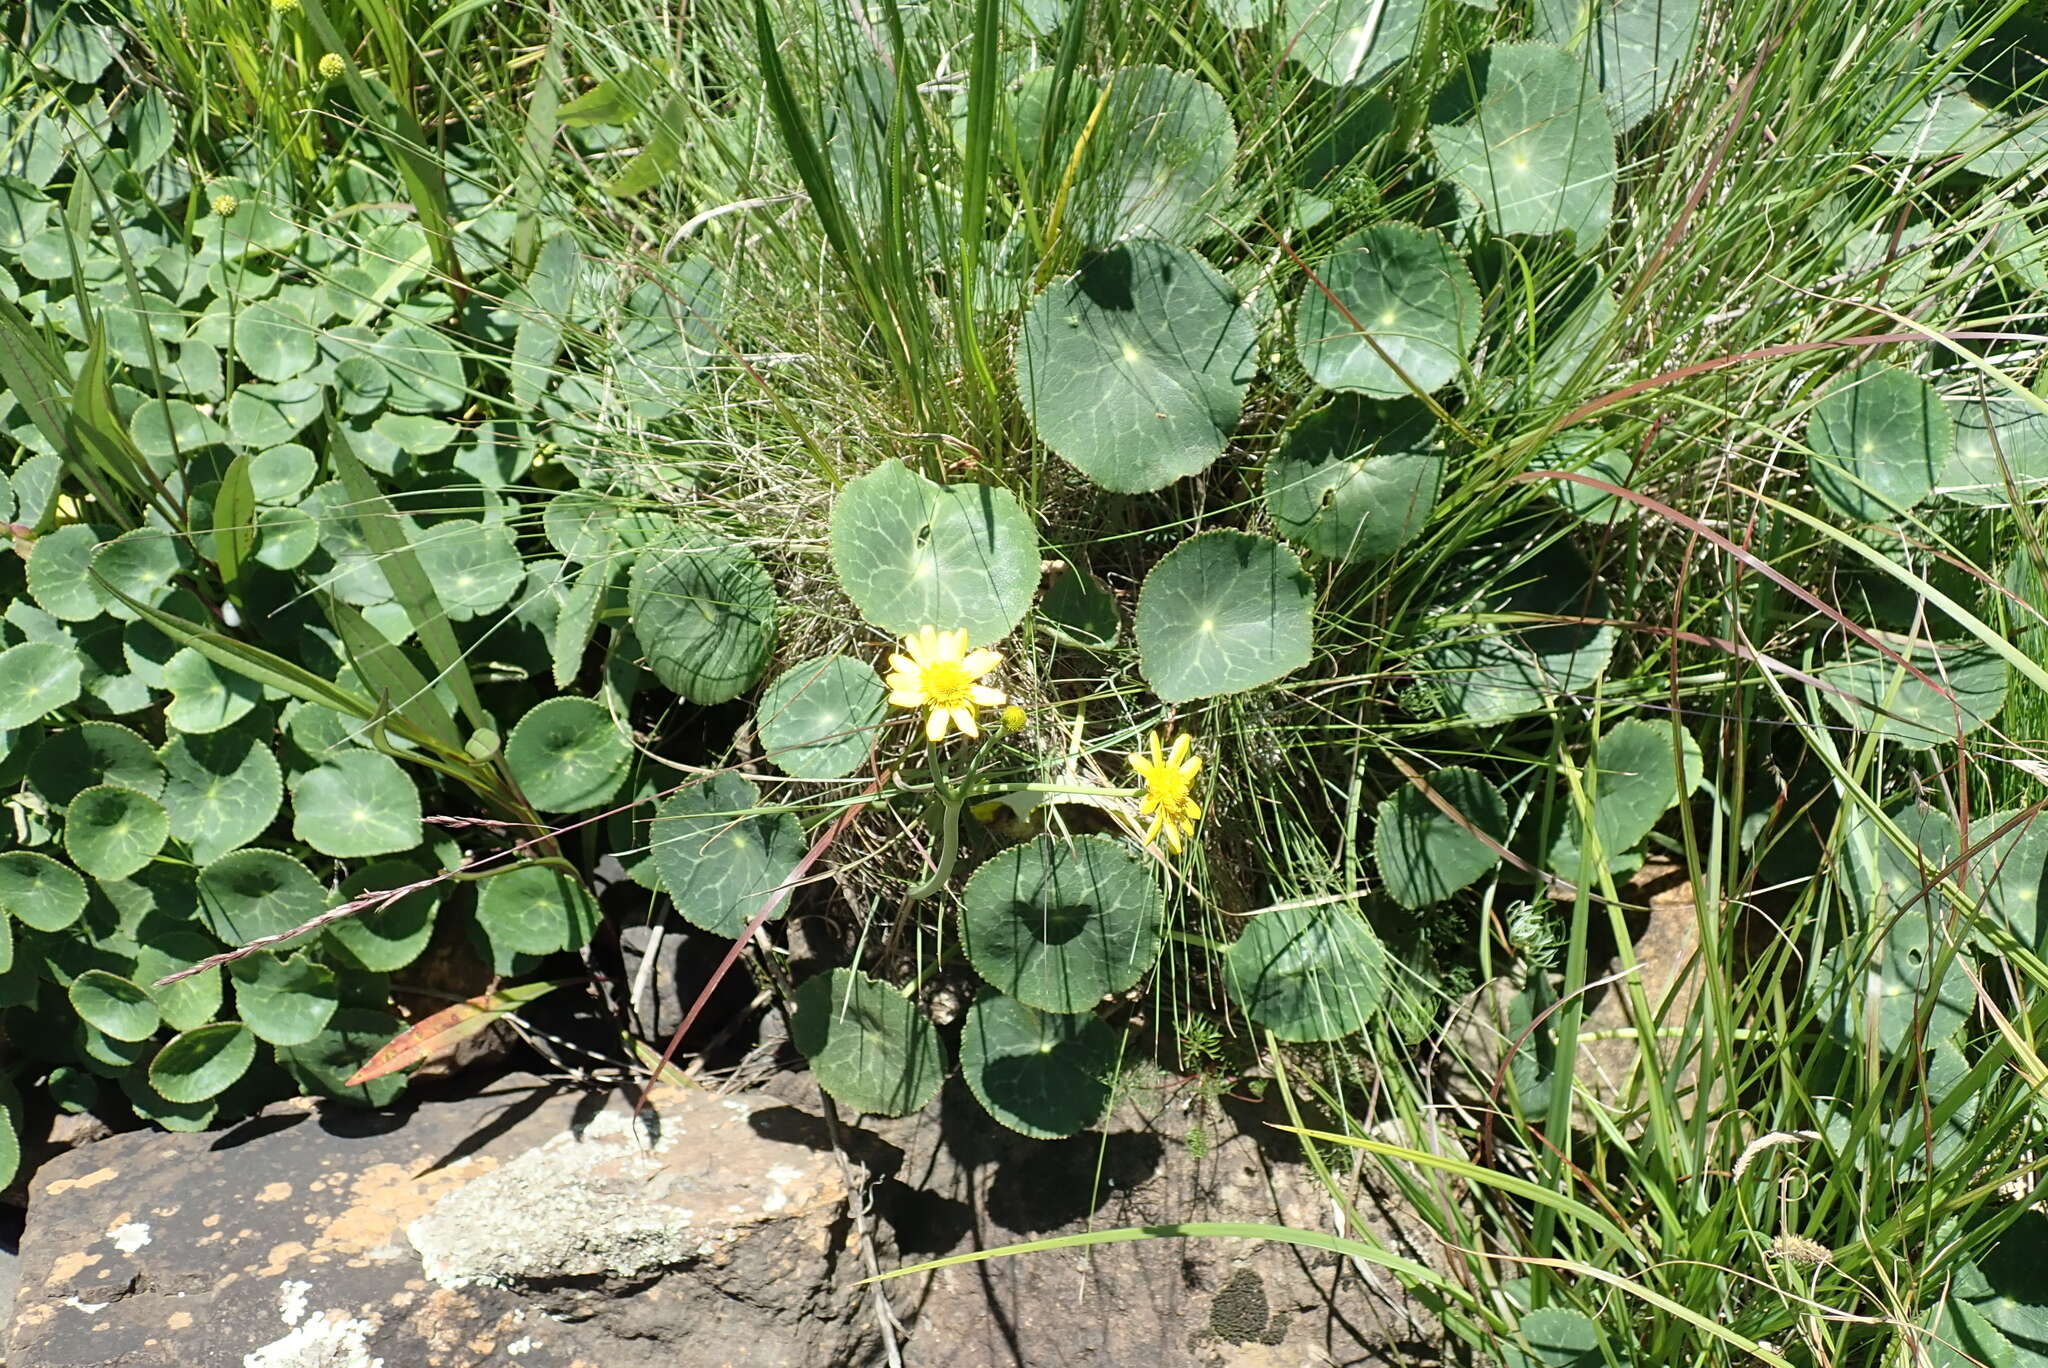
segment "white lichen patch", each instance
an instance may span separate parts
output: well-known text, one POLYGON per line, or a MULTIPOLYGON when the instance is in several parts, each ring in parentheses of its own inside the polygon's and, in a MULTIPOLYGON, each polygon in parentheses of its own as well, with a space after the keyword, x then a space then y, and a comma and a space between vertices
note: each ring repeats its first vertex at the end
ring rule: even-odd
POLYGON ((112 1227, 106 1233, 117 1251, 123 1254, 132 1254, 151 1243, 152 1236, 150 1227, 147 1223, 130 1222, 112 1227))
POLYGON ((304 1316, 307 1308, 307 1295, 312 1285, 304 1281, 286 1279, 280 1283, 280 1315, 286 1325, 295 1327, 304 1316))
POLYGON ((317 1312, 282 1338, 261 1347, 243 1357, 243 1368, 384 1368, 384 1359, 370 1355, 368 1345, 372 1327, 368 1322, 325 1310, 317 1312))

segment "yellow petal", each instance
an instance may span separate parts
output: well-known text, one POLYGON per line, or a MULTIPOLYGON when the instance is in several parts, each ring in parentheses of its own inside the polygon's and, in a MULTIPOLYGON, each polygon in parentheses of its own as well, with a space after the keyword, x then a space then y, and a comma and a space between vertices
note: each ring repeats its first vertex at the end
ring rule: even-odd
MULTIPOLYGON (((922 664, 927 664, 939 658, 937 633, 933 627, 926 625, 920 629, 911 648, 911 654, 922 664)), ((907 638, 906 644, 911 644, 907 638)))
POLYGON ((968 652, 962 661, 962 667, 972 677, 979 678, 995 670, 1002 662, 1001 653, 984 648, 968 652))
POLYGON ((1201 817, 1203 810, 1200 804, 1191 798, 1184 800, 1184 810, 1191 829, 1193 821, 1201 817))
POLYGON ((1130 768, 1142 778, 1148 774, 1149 758, 1140 753, 1127 753, 1126 759, 1130 768))
POLYGON ((1203 757, 1197 756, 1191 758, 1188 762, 1180 767, 1181 771, 1190 782, 1201 772, 1204 762, 1203 757))
POLYGON ((1176 825, 1169 823, 1165 825, 1164 830, 1169 848, 1174 855, 1178 855, 1182 852, 1183 844, 1181 833, 1176 825))
POLYGON ((1150 733, 1150 744, 1151 758, 1154 764, 1164 766, 1165 758, 1160 735, 1156 730, 1150 733))
POLYGON ((899 673, 918 674, 922 672, 920 665, 910 657, 901 653, 891 653, 888 662, 892 670, 899 673))
POLYGON ((982 707, 999 708, 1005 705, 1007 698, 1003 692, 986 686, 974 685, 969 688, 969 696, 973 703, 982 707))
POLYGON ((1186 758, 1192 746, 1192 736, 1188 734, 1182 734, 1174 742, 1170 758, 1172 763, 1178 768, 1186 758))
POLYGON ((950 633, 944 634, 943 642, 946 660, 959 661, 967 654, 968 642, 968 632, 964 629, 958 629, 950 633))
POLYGON ((903 708, 918 708, 926 705, 928 697, 922 689, 894 689, 889 696, 889 701, 892 705, 903 708))
POLYGON ((935 743, 943 740, 947 733, 950 714, 948 710, 940 708, 933 708, 928 716, 925 730, 928 740, 935 743))
POLYGON ((1148 792, 1139 799, 1139 811, 1141 816, 1151 813, 1158 807, 1158 799, 1148 792))
POLYGON ((1154 816, 1144 835, 1144 840, 1149 844, 1155 842, 1165 823, 1165 819, 1163 813, 1154 816))
POLYGON ((952 708, 952 716, 959 730, 970 738, 979 738, 980 731, 974 710, 970 707, 952 708))

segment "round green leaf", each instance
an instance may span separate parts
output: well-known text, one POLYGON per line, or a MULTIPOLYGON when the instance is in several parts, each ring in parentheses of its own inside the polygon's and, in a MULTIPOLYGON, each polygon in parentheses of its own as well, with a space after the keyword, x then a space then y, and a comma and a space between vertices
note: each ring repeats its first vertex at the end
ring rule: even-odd
POLYGON ((81 689, 83 662, 76 648, 57 641, 26 641, 0 651, 0 730, 19 728, 77 700, 81 689))
POLYGON ((1438 643, 1419 651, 1416 662, 1442 701, 1446 715, 1470 725, 1488 725, 1543 708, 1551 699, 1586 692, 1603 671, 1614 647, 1615 630, 1596 621, 1610 616, 1608 598, 1577 554, 1566 544, 1552 541, 1533 550, 1511 528, 1496 539, 1475 547, 1445 569, 1437 611, 1449 620, 1438 643))
POLYGON ((1104 996, 1130 988, 1149 970, 1161 951, 1164 916, 1161 894, 1148 866, 1120 842, 1093 835, 1067 840, 1048 835, 998 853, 977 870, 962 893, 962 935, 969 958, 986 982, 1031 1007, 1062 1013, 1085 1012, 1104 996))
POLYGON ((1306 665, 1310 660, 1313 589, 1295 554, 1275 541, 1249 534, 1219 529, 1186 540, 1154 565, 1141 590, 1135 625, 1141 668, 1154 693, 1169 704, 1239 692, 1268 684, 1306 665))
POLYGON ((140 1058, 124 1062, 117 1075, 121 1090, 138 1116, 162 1129, 179 1132, 194 1132, 203 1130, 214 1122, 219 1112, 219 1104, 212 1100, 191 1104, 177 1104, 164 1097, 150 1084, 147 1067, 137 1067, 145 1062, 140 1058))
POLYGON ((1527 1342, 1529 1353, 1523 1353, 1518 1343, 1503 1344, 1510 1368, 1595 1368, 1604 1361, 1599 1352, 1599 1338, 1597 1325, 1582 1313, 1563 1307, 1547 1307, 1532 1311, 1522 1317, 1518 1327, 1519 1340, 1527 1342))
POLYGON ((993 992, 978 999, 966 1013, 961 1041, 961 1070, 974 1095, 991 1117, 1013 1130, 1041 1140, 1070 1137, 1098 1122, 1107 1110, 1120 1051, 1116 1034, 1091 1012, 1071 1015, 1043 1011, 993 992))
POLYGON ((249 1029, 240 1023, 214 1023, 182 1032, 166 1044, 152 1060, 148 1070, 150 1085, 171 1102, 189 1105, 204 1102, 217 1096, 245 1074, 256 1056, 256 1039, 249 1029))
POLYGON ((2009 505, 2016 490, 2023 500, 2038 495, 2040 486, 2048 483, 2048 414, 2026 399, 2002 395, 1993 397, 1974 397, 1951 405, 1957 431, 1953 456, 1939 478, 1938 492, 1954 501, 1977 506, 2000 507, 2009 505))
POLYGON ((1977 997, 1965 965, 1966 954, 1948 952, 1949 934, 1920 911, 1909 911, 1895 917, 1872 946, 1868 940, 1834 947, 1822 957, 1814 978, 1832 998, 1830 1021, 1838 1038, 1850 1044, 1863 1044, 1871 1024, 1875 1025, 1877 1046, 1886 1054, 1925 1049, 1950 1038, 1976 1008, 1977 997), (1947 955, 1946 968, 1937 976, 1936 965, 1947 955))
POLYGON ((1078 566, 1070 565, 1053 577, 1043 593, 1038 608, 1039 619, 1056 639, 1069 645, 1092 650, 1114 648, 1121 632, 1122 616, 1115 596, 1099 578, 1078 566))
POLYGON ((608 709, 600 702, 578 697, 557 697, 543 701, 528 711, 513 729, 504 747, 506 762, 524 794, 541 812, 574 813, 597 807, 616 794, 626 777, 633 756, 632 744, 608 709))
POLYGON ((1253 917, 1225 958, 1234 998, 1253 1019, 1287 1041, 1337 1040, 1362 1028, 1382 999, 1386 980, 1384 953, 1376 936, 1359 916, 1341 907, 1283 908, 1253 917))
POLYGON ((1404 907, 1415 910, 1445 900, 1483 876, 1500 862, 1499 845, 1507 839, 1508 817, 1502 797, 1489 780, 1471 769, 1450 766, 1428 775, 1429 787, 1465 819, 1465 824, 1452 819, 1415 786, 1405 786, 1378 805, 1374 836, 1374 855, 1388 894, 1404 907), (1492 838, 1492 846, 1480 838, 1471 828, 1492 838))
MULTIPOLYGON (((1120 67, 1103 80, 1106 88, 1095 130, 1068 195, 1068 218, 1083 243, 1094 247, 1132 238, 1185 242, 1216 233, 1224 200, 1230 192, 1237 151, 1237 132, 1222 97, 1205 81, 1165 66, 1120 67)), ((1063 174, 1088 118, 1068 122, 1064 144, 1053 148, 1055 162, 1063 174)), ((1093 104, 1094 94, 1079 92, 1093 104)))
POLYGON ((175 1032, 189 1029, 217 1019, 223 1002, 222 974, 218 967, 159 987, 155 980, 187 968, 217 951, 217 947, 201 933, 182 929, 162 917, 145 924, 139 933, 146 937, 137 949, 135 978, 157 1003, 165 1025, 175 1032))
POLYGON ((147 399, 139 406, 130 420, 130 435, 136 447, 159 474, 168 474, 180 459, 188 459, 208 446, 226 442, 228 433, 219 423, 184 399, 147 399))
POLYGON ((167 776, 160 799, 168 815, 172 836, 187 846, 194 860, 204 864, 257 838, 277 815, 284 792, 279 764, 263 740, 246 728, 201 735, 177 735, 158 752, 167 776))
POLYGON ((486 880, 477 900, 477 920, 493 945, 535 955, 578 949, 588 943, 596 928, 599 914, 597 905, 580 880, 555 865, 529 863, 486 880))
POLYGON ((1076 273, 1051 283, 1032 304, 1016 340, 1017 384, 1025 409, 1040 440, 1098 485, 1119 492, 1150 492, 1209 467, 1222 453, 1256 368, 1257 323, 1225 280, 1196 255, 1165 242, 1141 239, 1088 259, 1076 273))
POLYGON ((65 816, 64 839, 66 851, 80 869, 98 879, 124 879, 150 862, 169 836, 169 820, 163 808, 153 799, 134 790, 109 784, 86 789, 74 797, 65 816))
POLYGON ((401 413, 445 412, 459 408, 464 400, 466 382, 460 355, 445 335, 419 324, 400 320, 361 351, 378 361, 389 376, 389 389, 385 402, 391 410, 401 413))
POLYGON ((43 932, 59 932, 74 923, 86 907, 88 896, 85 882, 76 872, 43 854, 32 851, 10 851, 0 855, 0 906, 27 926, 43 932))
POLYGON ((792 813, 749 815, 760 803, 759 789, 740 774, 725 771, 675 793, 661 805, 649 831, 653 862, 679 913, 692 924, 721 936, 738 937, 772 895, 777 917, 786 906, 791 891, 785 886, 806 851, 801 829, 792 813))
POLYGON ((1482 303, 1469 273, 1438 232, 1390 221, 1362 230, 1341 241, 1305 285, 1295 319, 1296 350, 1302 364, 1319 386, 1385 398, 1401 398, 1434 392, 1459 377, 1478 332, 1482 303))
POLYGON ((168 728, 183 734, 205 734, 225 729, 249 714, 263 696, 261 686, 249 678, 219 666, 192 647, 181 648, 164 666, 164 682, 173 695, 164 712, 168 728))
POLYGON ((303 376, 279 383, 249 381, 238 385, 227 401, 227 424, 231 443, 245 448, 268 449, 289 442, 320 415, 322 390, 311 378, 303 376))
POLYGON ((405 771, 390 757, 368 749, 354 748, 331 754, 321 765, 290 780, 294 836, 319 852, 342 859, 396 853, 418 846, 422 838, 421 807, 417 788, 405 771))
POLYGON ((290 380, 307 370, 318 356, 314 328, 302 310, 282 297, 258 301, 243 308, 237 316, 233 335, 236 354, 253 374, 262 380, 276 382, 290 380))
POLYGON ((629 601, 634 630, 653 673, 667 687, 693 703, 709 704, 727 701, 748 689, 766 668, 773 644, 776 601, 773 585, 753 554, 743 545, 701 528, 679 524, 667 537, 640 550, 630 578, 629 601))
MULTIPOLYGON (((153 528, 137 528, 96 547, 89 564, 95 579, 151 608, 160 605, 172 590, 174 577, 186 566, 181 541, 169 533, 153 528)), ((106 612, 123 621, 133 620, 139 615, 118 598, 106 597, 106 612)))
POLYGON ((556 552, 568 560, 579 564, 600 559, 617 544, 616 526, 624 515, 619 503, 594 490, 575 488, 563 492, 548 501, 542 510, 542 527, 547 540, 556 552))
POLYGON ((1702 16, 1700 0, 1602 0, 1589 6, 1577 0, 1541 0, 1531 8, 1535 36, 1575 49, 1574 60, 1585 62, 1595 70, 1602 95, 1617 130, 1626 133, 1672 98, 1689 67, 1702 16))
MULTIPOLYGON (((1632 718, 1618 723, 1601 737, 1589 764, 1582 767, 1582 781, 1593 800, 1593 823, 1603 858, 1610 862, 1641 844, 1662 814, 1697 790, 1703 774, 1703 761, 1695 740, 1682 728, 1677 732, 1675 757, 1673 728, 1632 718)), ((1550 870, 1575 883, 1581 878, 1583 830, 1577 811, 1572 811, 1550 854, 1550 870)))
POLYGON ((1943 742, 1952 743, 1986 725, 2001 711, 2007 695, 2009 669, 2003 657, 1983 644, 1941 645, 1894 636, 1883 638, 1894 655, 1858 647, 1847 660, 1821 669, 1818 676, 1831 688, 1822 695, 1835 711, 1862 731, 1881 734, 1894 744, 1909 750, 1925 750, 1943 742), (1899 655, 1924 677, 1915 677, 1892 658, 1899 655))
POLYGON ((226 968, 235 988, 236 1014, 256 1037, 277 1047, 310 1043, 326 1026, 341 1002, 336 973, 304 953, 286 958, 263 952, 230 963, 226 968))
POLYGON ((837 779, 852 773, 869 756, 885 711, 886 689, 870 664, 841 655, 832 655, 798 664, 785 671, 763 693, 756 709, 756 729, 767 759, 792 776, 809 779, 837 779))
MULTIPOLYGON (((1429 138, 1444 171, 1477 200, 1496 234, 1570 233, 1579 252, 1590 251, 1607 229, 1618 180, 1613 125, 1582 60, 1548 43, 1512 43, 1487 49, 1479 104, 1466 121, 1431 127, 1429 138)), ((1455 98, 1468 96, 1471 74, 1454 75, 1450 92, 1455 98)))
POLYGON ((946 1068, 938 1033, 912 1002, 883 983, 851 969, 835 969, 809 979, 795 992, 791 1039, 808 1060, 820 1085, 837 1101, 855 1111, 880 1116, 903 1115, 921 1108, 939 1091, 946 1068))
POLYGON ((1410 57, 1421 33, 1425 11, 1425 0, 1281 0, 1279 49, 1307 69, 1316 80, 1335 86, 1369 85, 1375 83, 1410 57))
POLYGON ((941 630, 967 630, 971 645, 985 645, 1007 636, 1027 611, 1040 574, 1038 538, 1029 518, 1009 491, 979 484, 935 485, 892 459, 848 483, 841 491, 831 513, 831 557, 842 585, 866 621, 895 636, 908 635, 928 625, 941 630))
POLYGON ((258 939, 288 933, 326 910, 330 901, 326 891, 301 862, 279 852, 266 849, 243 849, 225 855, 202 868, 198 874, 199 920, 214 936, 228 946, 237 947, 258 939))
POLYGON ((309 488, 316 473, 316 457, 304 445, 286 444, 252 455, 247 466, 253 494, 259 503, 278 505, 292 504, 309 488))
POLYGON ((1929 494, 1948 463, 1955 444, 1955 422, 1931 385, 1916 375, 1894 366, 1865 366, 1832 387, 1814 408, 1806 436, 1814 455, 1808 470, 1818 493, 1834 510, 1856 521, 1882 521, 1912 508, 1929 494))
POLYGON ((337 361, 334 372, 337 400, 344 413, 359 416, 371 413, 382 407, 391 392, 391 378, 389 373, 374 357, 354 352, 337 361))
POLYGON ((421 566, 433 584, 437 598, 452 620, 463 621, 501 610, 525 579, 525 567, 509 531, 471 519, 448 519, 418 532, 412 542, 421 566))
POLYGON ((1436 422, 1425 406, 1411 399, 1381 403, 1345 394, 1294 425, 1268 463, 1265 478, 1266 502, 1280 534, 1327 558, 1348 561, 1388 556, 1419 534, 1435 504, 1446 462, 1432 442, 1436 422))
MULTIPOLYGON (((329 925, 324 933, 334 959, 347 966, 375 973, 391 973, 410 965, 426 948, 432 936, 439 907, 449 885, 442 883, 411 892, 389 905, 357 913, 329 925)), ((422 880, 426 871, 408 861, 382 860, 362 866, 340 885, 341 899, 350 900, 367 892, 393 890, 422 880)))
POLYGON ((52 616, 68 623, 89 621, 104 612, 104 601, 89 575, 92 557, 106 534, 101 529, 81 524, 68 524, 35 539, 27 563, 27 586, 37 605, 52 616))
POLYGON ((351 1089, 346 1081, 404 1027, 401 1021, 386 1011, 360 1007, 343 1007, 336 1011, 324 1031, 304 1045, 276 1048, 278 1062, 308 1090, 363 1106, 379 1108, 390 1103, 405 1087, 409 1078, 403 1072, 386 1075, 351 1089))
POLYGON ((288 570, 303 565, 318 547, 318 526, 302 509, 287 507, 260 507, 257 512, 258 545, 254 554, 257 561, 273 569, 288 570))
POLYGON ((151 1037, 162 1023, 157 1004, 144 989, 129 980, 100 969, 90 969, 74 978, 68 989, 69 1001, 80 1018, 95 1029, 118 1041, 139 1042, 151 1037))

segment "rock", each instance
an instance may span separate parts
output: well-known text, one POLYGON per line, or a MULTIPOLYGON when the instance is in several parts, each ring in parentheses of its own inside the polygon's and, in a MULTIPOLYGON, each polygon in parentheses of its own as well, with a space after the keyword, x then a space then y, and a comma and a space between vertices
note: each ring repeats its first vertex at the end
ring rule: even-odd
MULTIPOLYGON (((1632 914, 1633 954, 1651 1016, 1663 1028, 1678 1028, 1695 1016, 1700 993, 1700 975, 1688 970, 1699 949, 1699 928, 1692 886, 1681 866, 1654 858, 1643 865, 1619 893, 1625 905, 1647 908, 1646 914, 1632 914)), ((1601 992, 1584 1018, 1584 1032, 1606 1034, 1606 1038, 1584 1041, 1581 1076, 1596 1097, 1616 1108, 1629 1105, 1629 1076, 1637 1064, 1643 1046, 1631 1029, 1634 1024, 1624 983, 1615 982, 1601 992)), ((1655 1042, 1664 1069, 1668 1072, 1681 1042, 1676 1037, 1660 1035, 1655 1042)), ((1697 1063, 1691 1061, 1673 1077, 1674 1090, 1688 1095, 1697 1079, 1697 1063)), ((1622 966, 1618 957, 1600 976, 1616 972, 1622 966)), ((1699 1103, 1687 1100, 1688 1111, 1699 1103)))
MULTIPOLYGON (((1160 1238, 988 1260, 880 1284, 909 1330, 901 1346, 905 1364, 997 1368, 1286 1368, 1435 1363, 1441 1335, 1434 1318, 1388 1276, 1320 1251, 1273 1240, 1160 1238)), ((1331 1201, 1293 1141, 1265 1123, 1286 1118, 1276 1103, 1202 1105, 1192 1084, 1164 1078, 1131 1090, 1100 1133, 1052 1143, 1025 1139, 996 1125, 955 1077, 926 1113, 850 1133, 849 1149, 871 1172, 880 1243, 898 1267, 957 1253, 1093 1230, 1187 1222, 1238 1222, 1331 1231, 1331 1201)), ((1403 1216, 1396 1195, 1366 1182, 1352 1196, 1374 1235, 1403 1256, 1429 1263, 1420 1220, 1403 1216)), ((757 1111, 753 1125, 823 1144, 823 1128, 809 1119, 798 1079, 779 1087, 796 1104, 787 1112, 757 1111)))
POLYGON ((487 1364, 600 1368, 711 1368, 715 1365, 836 1368, 869 1360, 878 1331, 847 1270, 844 1179, 832 1154, 774 1140, 752 1122, 773 1101, 658 1089, 637 1125, 624 1098, 569 1094, 517 1076, 470 1097, 383 1115, 286 1103, 222 1134, 124 1134, 49 1162, 33 1183, 9 1362, 41 1368, 242 1365, 251 1368, 451 1368, 487 1364))

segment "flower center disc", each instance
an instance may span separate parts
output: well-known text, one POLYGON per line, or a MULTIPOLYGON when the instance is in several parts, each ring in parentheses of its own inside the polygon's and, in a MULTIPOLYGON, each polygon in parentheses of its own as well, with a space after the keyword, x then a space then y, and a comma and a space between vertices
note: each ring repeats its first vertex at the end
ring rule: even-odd
POLYGON ((968 704, 972 678, 960 664, 949 661, 937 661, 925 665, 923 672, 923 688, 932 705, 943 707, 963 706, 968 704))

